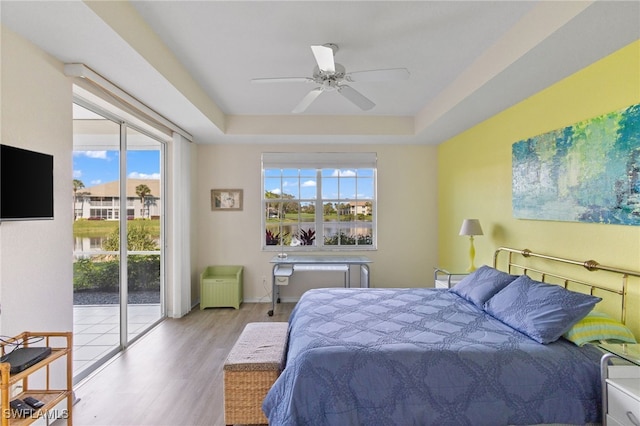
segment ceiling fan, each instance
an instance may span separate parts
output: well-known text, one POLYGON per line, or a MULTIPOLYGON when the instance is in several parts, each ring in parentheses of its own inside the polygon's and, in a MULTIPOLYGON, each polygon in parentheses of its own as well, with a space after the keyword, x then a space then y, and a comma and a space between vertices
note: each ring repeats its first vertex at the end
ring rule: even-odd
POLYGON ((343 65, 335 62, 334 57, 339 48, 336 44, 329 43, 322 45, 312 45, 311 48, 317 64, 314 68, 312 77, 297 77, 263 78, 252 79, 252 83, 269 83, 298 82, 315 83, 319 86, 311 90, 291 112, 300 113, 306 110, 317 97, 324 92, 336 91, 364 111, 374 108, 375 103, 347 84, 352 82, 402 80, 409 78, 409 71, 405 68, 383 69, 353 72, 347 73, 343 65))

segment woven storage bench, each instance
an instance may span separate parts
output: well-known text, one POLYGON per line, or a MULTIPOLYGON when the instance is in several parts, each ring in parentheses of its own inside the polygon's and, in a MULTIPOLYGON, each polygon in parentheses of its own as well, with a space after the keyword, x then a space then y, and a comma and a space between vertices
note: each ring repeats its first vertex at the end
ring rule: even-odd
POLYGON ((267 424, 268 422, 262 411, 262 403, 267 393, 279 375, 283 367, 288 327, 288 322, 256 322, 248 323, 231 350, 224 364, 223 370, 224 378, 224 401, 225 421, 226 425, 239 424, 267 424))

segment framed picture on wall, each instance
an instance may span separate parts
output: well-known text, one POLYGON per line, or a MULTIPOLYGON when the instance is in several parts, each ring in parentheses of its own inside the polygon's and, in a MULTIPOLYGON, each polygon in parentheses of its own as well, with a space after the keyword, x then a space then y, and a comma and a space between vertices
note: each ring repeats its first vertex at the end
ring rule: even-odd
POLYGON ((211 189, 211 210, 238 211, 242 210, 243 194, 243 189, 211 189))

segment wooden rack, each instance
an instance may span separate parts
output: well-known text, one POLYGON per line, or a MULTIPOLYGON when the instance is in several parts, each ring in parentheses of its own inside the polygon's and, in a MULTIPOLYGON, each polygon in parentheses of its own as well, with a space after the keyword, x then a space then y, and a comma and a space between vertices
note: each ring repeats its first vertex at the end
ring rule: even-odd
POLYGON ((30 367, 16 374, 10 374, 10 363, 0 363, 0 378, 1 426, 29 425, 35 421, 48 416, 53 420, 58 417, 65 418, 68 426, 72 426, 72 405, 73 401, 72 386, 72 332, 24 332, 16 336, 0 342, 0 354, 4 355, 9 352, 8 347, 19 345, 23 347, 36 346, 42 346, 51 347, 51 354, 41 361, 30 367), (10 407, 10 401, 14 399, 23 399, 28 396, 34 397, 46 404, 28 417, 17 417, 10 407), (60 389, 53 388, 51 382, 51 363, 66 356, 66 384, 64 388, 60 389), (32 389, 29 384, 29 376, 43 369, 45 373, 44 387, 32 389), (59 412, 51 411, 66 398, 68 403, 66 409, 59 412), (10 394, 19 389, 14 386, 22 384, 22 388, 14 395, 10 394))

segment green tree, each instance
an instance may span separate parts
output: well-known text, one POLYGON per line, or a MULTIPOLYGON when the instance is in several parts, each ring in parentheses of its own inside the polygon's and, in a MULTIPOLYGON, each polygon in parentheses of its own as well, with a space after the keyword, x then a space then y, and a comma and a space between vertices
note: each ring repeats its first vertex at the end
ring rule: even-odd
POLYGON ((373 207, 372 202, 368 201, 366 202, 365 203, 365 215, 369 216, 372 215, 373 209, 373 207))
MULTIPOLYGON (((153 251, 159 249, 156 242, 152 236, 151 230, 147 229, 144 221, 140 221, 139 223, 134 225, 132 222, 129 222, 127 228, 127 249, 130 251, 153 251)), ((120 238, 119 227, 112 231, 110 235, 103 241, 103 249, 106 251, 119 251, 120 247, 120 238)))
POLYGON ((144 212, 146 206, 147 213, 147 216, 149 216, 149 209, 146 201, 148 196, 149 198, 152 194, 151 193, 151 189, 145 184, 141 184, 136 186, 136 193, 140 199, 141 203, 143 206, 143 212, 142 216, 144 217, 144 212))
POLYGON ((310 204, 306 204, 301 207, 301 211, 302 213, 313 214, 315 213, 315 204, 309 203, 310 204))
POLYGON ((333 203, 325 203, 323 207, 324 213, 325 215, 329 215, 336 212, 336 211, 334 208, 333 203))
POLYGON ((271 191, 265 191, 265 198, 268 199, 276 199, 280 198, 279 195, 271 191))
POLYGON ((74 196, 73 201, 74 220, 78 219, 77 218, 76 209, 78 190, 85 188, 84 184, 81 180, 77 179, 73 179, 73 192, 74 196))

